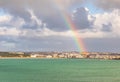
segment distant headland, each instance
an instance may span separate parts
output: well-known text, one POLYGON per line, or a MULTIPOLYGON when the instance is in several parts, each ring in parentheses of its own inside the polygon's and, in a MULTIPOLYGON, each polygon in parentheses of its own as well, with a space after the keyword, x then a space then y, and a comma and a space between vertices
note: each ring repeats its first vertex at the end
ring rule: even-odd
POLYGON ((120 57, 120 53, 116 53, 104 52, 84 52, 78 53, 80 52, 71 51, 73 52, 0 52, 0 58, 57 58, 55 59, 60 58, 77 58, 75 59, 79 58, 83 58, 96 59, 118 59, 119 61, 120 57))

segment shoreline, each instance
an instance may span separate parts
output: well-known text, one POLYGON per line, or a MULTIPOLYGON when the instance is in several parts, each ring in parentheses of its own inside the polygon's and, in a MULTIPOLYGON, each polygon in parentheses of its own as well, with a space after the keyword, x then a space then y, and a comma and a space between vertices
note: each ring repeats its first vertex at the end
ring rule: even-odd
MULTIPOLYGON (((25 57, 1 57, 0 59, 73 59, 71 58, 41 58, 37 57, 37 58, 25 57)), ((87 59, 85 58, 78 58, 81 59, 87 59)), ((76 59, 78 59, 77 57, 76 59)), ((75 58, 74 57, 74 59, 75 59, 75 58)))
POLYGON ((120 60, 120 59, 105 59, 93 58, 42 58, 36 57, 38 58, 25 57, 1 57, 0 60, 3 59, 90 59, 103 60, 120 60))

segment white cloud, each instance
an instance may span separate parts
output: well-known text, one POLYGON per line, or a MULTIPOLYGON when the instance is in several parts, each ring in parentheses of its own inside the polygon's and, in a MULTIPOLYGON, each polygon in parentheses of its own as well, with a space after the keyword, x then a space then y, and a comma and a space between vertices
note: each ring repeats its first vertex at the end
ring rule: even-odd
POLYGON ((80 37, 85 38, 112 38, 110 37, 115 38, 117 37, 118 39, 120 36, 120 29, 119 31, 120 27, 120 10, 118 9, 116 9, 111 12, 106 12, 98 14, 90 15, 90 13, 88 17, 89 21, 93 21, 93 28, 91 29, 86 29, 79 31, 80 35, 80 37), (111 29, 111 30, 107 32, 108 31, 104 31, 102 30, 103 28, 110 29, 111 29), (107 27, 107 25, 109 25, 110 23, 111 27, 107 27), (106 25, 106 27, 103 26, 106 25))
POLYGON ((6 14, 0 16, 0 35, 13 36, 19 36, 19 35, 21 31, 20 29, 25 23, 24 19, 23 19, 19 17, 15 17, 7 13, 8 14, 4 13, 6 14))
POLYGON ((14 27, 12 28, 3 27, 0 27, 0 35, 6 35, 10 36, 8 35, 13 36, 19 36, 20 32, 21 31, 14 27))
MULTIPOLYGON (((120 10, 116 9, 114 10, 113 11, 109 13, 97 14, 95 15, 96 19, 94 23, 94 28, 99 31, 101 31, 102 27, 103 29, 103 24, 107 24, 106 25, 110 23, 112 26, 111 27, 112 31, 110 32, 112 36, 107 35, 109 36, 107 37, 117 37, 115 36, 120 37, 120 29, 119 31, 120 27, 120 10)), ((107 27, 106 26, 106 28, 107 28, 107 27)), ((107 34, 107 33, 106 32, 106 34, 107 34)))
POLYGON ((6 14, 4 15, 0 15, 0 23, 9 22, 12 18, 12 16, 10 15, 6 14))
MULTIPOLYGON (((35 23, 30 23, 34 21, 37 22, 38 26, 42 27, 43 28, 29 29, 21 29, 21 28, 25 23, 26 25, 26 21, 23 18, 17 17, 16 20, 12 20, 15 19, 12 15, 6 15, 6 17, 2 16, 4 17, 1 16, 1 18, 5 19, 4 22, 8 22, 8 24, 12 25, 9 27, 5 26, 1 26, 0 29, 0 35, 5 35, 16 36, 33 37, 45 37, 56 36, 60 37, 58 36, 65 37, 72 37, 74 36, 74 32, 70 31, 72 30, 62 31, 60 32, 51 30, 47 25, 46 27, 46 24, 42 22, 42 20, 37 17, 32 10, 27 11, 30 13, 31 17, 31 22, 29 23, 33 24, 35 23), (8 16, 8 20, 7 17, 7 16, 8 16)), ((79 33, 81 38, 98 38, 115 37, 120 37, 120 30, 119 32, 120 26, 120 10, 118 9, 116 9, 111 12, 107 12, 98 14, 91 15, 91 14, 88 15, 88 19, 89 21, 93 21, 93 28, 80 30, 79 33), (107 32, 103 31, 102 31, 104 23, 106 25, 110 23, 111 24, 111 28, 112 30, 107 32)), ((109 29, 107 26, 106 29, 109 29)))
POLYGON ((23 29, 22 34, 21 36, 30 37, 45 37, 56 36, 60 37, 58 36, 67 37, 72 37, 73 35, 72 31, 71 31, 57 32, 49 29, 46 27, 45 27, 42 29, 33 30, 31 29, 24 30, 23 29))
POLYGON ((47 28, 43 28, 43 29, 40 34, 38 32, 37 36, 42 36, 40 35, 45 36, 62 36, 66 37, 73 36, 73 35, 72 31, 59 32, 56 32, 51 30, 47 28))
POLYGON ((33 11, 34 10, 28 9, 29 14, 30 12, 32 23, 37 22, 37 23, 40 27, 42 25, 42 21, 38 18, 37 17, 33 11))
POLYGON ((15 18, 14 16, 10 15, 5 15, 0 17, 1 19, 0 23, 1 22, 6 23, 6 21, 8 25, 9 25, 11 26, 7 26, 5 25, 0 27, 0 35, 13 36, 18 36, 33 37, 43 37, 54 36, 58 36, 69 37, 69 36, 71 37, 73 35, 71 31, 59 32, 58 32, 51 30, 47 27, 46 28, 46 24, 45 23, 41 23, 43 22, 36 16, 32 10, 28 10, 28 12, 29 12, 31 16, 31 20, 30 24, 34 24, 33 25, 35 24, 32 22, 37 22, 38 26, 42 26, 43 24, 43 27, 41 28, 37 28, 33 30, 34 29, 21 29, 21 28, 25 23, 26 25, 26 21, 22 18, 19 17, 15 18))

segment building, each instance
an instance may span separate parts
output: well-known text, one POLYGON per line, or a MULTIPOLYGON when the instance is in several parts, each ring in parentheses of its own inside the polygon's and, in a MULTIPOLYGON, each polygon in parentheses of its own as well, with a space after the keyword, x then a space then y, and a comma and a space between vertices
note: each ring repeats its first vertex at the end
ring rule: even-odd
POLYGON ((46 55, 46 58, 52 58, 52 56, 50 55, 46 55))

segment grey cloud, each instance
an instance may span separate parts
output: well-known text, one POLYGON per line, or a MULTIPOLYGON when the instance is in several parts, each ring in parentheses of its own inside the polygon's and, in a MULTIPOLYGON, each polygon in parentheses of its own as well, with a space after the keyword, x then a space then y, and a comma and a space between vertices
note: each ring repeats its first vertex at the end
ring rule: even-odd
POLYGON ((110 22, 109 24, 105 25, 107 24, 103 24, 102 29, 102 31, 107 32, 111 32, 112 30, 112 24, 110 22))
POLYGON ((87 47, 88 51, 99 52, 119 52, 120 48, 120 43, 119 45, 120 38, 86 38, 88 39, 84 39, 84 44, 86 44, 86 49, 87 47))
POLYGON ((52 4, 51 1, 47 0, 35 0, 37 1, 29 0, 21 0, 23 1, 17 0, 10 0, 12 1, 5 0, 1 0, 0 3, 0 7, 2 8, 7 12, 12 14, 17 17, 18 16, 22 17, 23 18, 26 20, 30 20, 29 17, 30 19, 30 15, 27 11, 28 8, 29 10, 29 8, 34 10, 34 12, 39 16, 43 16, 41 15, 45 16, 49 16, 54 13, 55 13, 55 9, 52 4))
POLYGON ((66 22, 63 17, 62 17, 60 13, 58 13, 54 15, 51 15, 51 17, 45 17, 45 21, 47 25, 47 27, 48 27, 53 30, 59 31, 68 30, 67 25, 64 23, 66 22))
POLYGON ((8 36, 4 35, 0 35, 0 41, 4 41, 12 43, 17 43, 18 39, 18 37, 10 36, 6 35, 8 36))
POLYGON ((44 23, 41 25, 39 25, 35 22, 37 21, 33 21, 32 23, 32 19, 31 21, 26 21, 26 23, 20 28, 21 30, 24 29, 28 29, 37 30, 39 28, 43 28, 45 26, 43 25, 44 23))
MULTIPOLYGON (((30 38, 24 37, 17 37, 7 36, 3 36, 3 38, 0 38, 0 42, 6 42, 12 44, 16 45, 15 46, 15 48, 12 48, 12 46, 10 50, 13 51, 74 51, 78 49, 76 47, 74 41, 72 38, 54 37, 46 37, 48 38, 42 37, 43 38, 35 37, 30 38)), ((5 51, 9 51, 9 50, 7 47, 6 49, 7 45, 5 45, 5 47, 1 46, 0 45, 0 49, 4 50, 5 51)))
POLYGON ((2 35, 4 36, 0 35, 0 51, 15 51, 16 49, 15 48, 15 44, 17 44, 17 38, 19 37, 8 36, 2 35))
POLYGON ((89 28, 90 30, 91 24, 91 23, 88 19, 89 12, 83 7, 79 8, 77 8, 75 12, 74 14, 73 12, 73 21, 74 23, 78 29, 84 29, 89 28))
MULTIPOLYGON (((19 37, 5 36, 0 36, 1 37, 0 39, 0 43, 4 41, 9 45, 8 49, 7 46, 8 45, 2 46, 0 46, 0 49, 6 51, 77 51, 77 46, 76 48, 75 43, 73 39, 71 38, 55 37, 50 37, 44 38, 46 37, 40 38, 35 37, 31 38, 21 37, 17 38, 19 37), (7 43, 10 43, 11 45, 14 44, 15 44, 15 48, 9 47, 11 46, 7 43)), ((119 43, 120 39, 118 38, 113 38, 115 39, 111 38, 86 38, 88 39, 83 39, 84 44, 86 44, 86 47, 88 51, 103 52, 119 52, 120 48, 119 49, 120 44, 119 43)))
POLYGON ((65 6, 63 7, 66 9, 72 5, 77 4, 79 3, 80 5, 83 0, 64 0, 66 1, 62 0, 34 0, 36 1, 32 0, 20 0, 22 1, 18 0, 10 0, 12 1, 5 0, 1 0, 0 3, 0 7, 3 8, 12 13, 14 13, 21 16, 21 15, 25 17, 29 16, 28 15, 28 14, 29 13, 25 12, 27 8, 30 8, 34 10, 37 15, 49 16, 55 13, 56 13, 57 5, 59 4, 55 3, 55 1, 60 3, 64 3, 59 5, 65 6))
MULTIPOLYGON (((74 5, 78 7, 85 1, 86 3, 86 0, 82 1, 84 0, 0 0, 0 9, 1 7, 4 11, 4 12, 9 14, 13 16, 13 19, 9 22, 0 24, 1 28, 5 26, 6 27, 8 27, 8 29, 12 28, 16 28, 21 31, 24 30, 27 30, 26 36, 23 37, 21 32, 21 35, 13 36, 5 35, 4 33, 4 36, 0 35, 0 45, 3 43, 4 43, 4 45, 0 47, 0 50, 23 51, 76 51, 78 50, 73 39, 70 37, 51 36, 47 37, 48 36, 43 37, 39 37, 35 36, 33 30, 35 30, 35 33, 39 33, 38 27, 39 28, 44 28, 44 24, 46 24, 46 27, 50 29, 51 30, 59 31, 63 31, 68 30, 68 29, 65 23, 64 18, 62 18, 61 14, 63 13, 58 7, 59 4, 60 6, 60 7, 64 8, 64 11, 70 11, 70 10, 73 6, 74 5), (26 10, 31 9, 34 13, 37 18, 41 21, 42 21, 42 24, 40 26, 35 20, 31 19, 31 14, 26 10), (19 20, 22 19, 23 19, 25 23, 24 25, 17 25, 23 20, 19 20), (53 2, 56 1, 60 2, 60 4, 55 3, 53 2), (13 48, 11 47, 9 46, 13 46, 13 48), (8 49, 7 47, 8 44, 8 49)), ((118 51, 120 50, 119 46, 120 46, 119 42, 120 40, 117 36, 117 39, 110 38, 110 39, 105 38, 101 39, 92 38, 90 39, 88 38, 83 41, 85 42, 87 49, 88 47, 88 51, 118 51)), ((97 19, 93 16, 93 21, 89 21, 88 19, 88 15, 90 15, 89 11, 86 11, 85 8, 81 7, 80 9, 79 7, 73 15, 74 17, 73 21, 77 28, 78 29, 84 30, 85 28, 85 32, 83 31, 83 35, 85 33, 88 34, 85 36, 92 36, 91 33, 93 33, 93 35, 97 35, 98 38, 99 36, 99 34, 91 32, 90 33, 90 34, 86 32, 89 32, 88 30, 92 30, 92 22, 97 19)), ((120 9, 120 0, 95 0, 91 0, 92 2, 95 1, 97 6, 97 7, 107 10, 115 8, 120 9)), ((109 24, 104 24, 102 23, 102 31, 106 32, 108 32, 112 31, 112 26, 109 22, 109 24)), ((119 24, 119 20, 117 24, 118 25, 119 24)), ((118 18, 117 20, 120 18, 116 17, 118 18)), ((115 27, 117 27, 116 24, 115 27)), ((100 31, 101 31, 101 30, 97 30, 100 31)), ((117 32, 119 31, 114 31, 117 32)))
POLYGON ((94 1, 97 7, 98 6, 100 8, 105 9, 103 10, 108 10, 117 9, 115 8, 120 9, 120 0, 96 0, 94 1))
POLYGON ((25 28, 36 29, 37 27, 41 27, 37 25, 35 21, 33 24, 29 24, 31 23, 31 18, 30 20, 31 15, 30 14, 27 10, 28 9, 34 10, 33 11, 37 17, 37 18, 42 20, 50 29, 58 31, 67 30, 68 30, 68 29, 65 23, 64 18, 60 15, 63 13, 59 8, 59 4, 60 6, 60 7, 64 7, 64 11, 68 11, 70 7, 73 7, 71 6, 81 4, 85 1, 81 0, 64 0, 66 1, 62 0, 34 0, 36 1, 30 0, 21 0, 23 1, 17 0, 10 0, 12 1, 5 0, 1 0, 0 2, 0 6, 3 10, 4 9, 5 12, 8 13, 12 14, 14 17, 18 17, 23 18, 26 22, 26 24, 22 27, 25 28), (58 2, 60 3, 55 3, 58 2))

